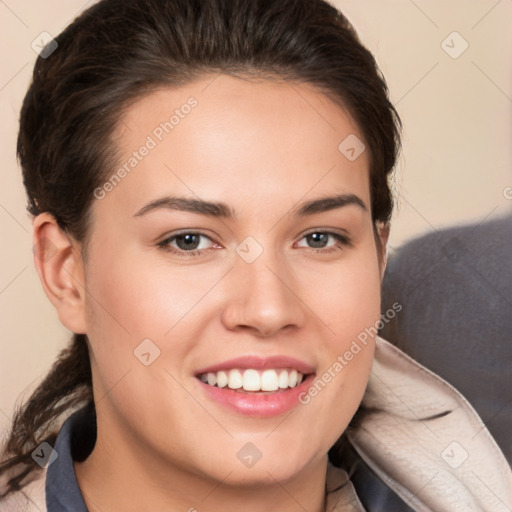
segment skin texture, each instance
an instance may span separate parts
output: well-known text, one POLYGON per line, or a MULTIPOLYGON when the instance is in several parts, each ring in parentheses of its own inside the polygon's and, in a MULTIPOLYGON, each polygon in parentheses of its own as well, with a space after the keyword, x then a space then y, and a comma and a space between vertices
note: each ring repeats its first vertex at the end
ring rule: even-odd
MULTIPOLYGON (((79 245, 61 231, 48 213, 35 218, 35 242, 51 241, 53 257, 35 261, 43 285, 64 326, 89 336, 99 438, 89 459, 75 466, 77 478, 89 510, 105 512, 151 510, 282 510, 323 510, 327 453, 353 416, 364 393, 374 351, 373 339, 308 405, 298 404, 291 412, 270 418, 246 417, 207 398, 195 374, 197 370, 242 355, 294 357, 312 365, 318 377, 331 367, 361 331, 379 319, 380 287, 384 259, 378 255, 370 209, 368 150, 351 163, 337 148, 348 135, 363 136, 347 112, 308 85, 265 81, 256 82, 213 74, 179 89, 163 89, 132 104, 124 114, 114 138, 119 165, 127 161, 161 122, 193 97, 198 103, 179 122, 104 198, 93 201, 90 240, 86 262, 81 258, 79 245), (230 219, 165 208, 134 216, 146 204, 167 195, 226 203, 235 213, 230 219), (355 194, 366 208, 353 204, 306 216, 293 214, 303 202, 339 194, 355 194), (176 253, 157 244, 181 230, 204 233, 198 254, 176 253), (151 339, 161 354, 147 367, 133 353, 143 339, 151 339), (349 246, 330 236, 324 248, 313 249, 307 234, 318 230, 342 234, 350 240, 349 246), (252 263, 247 263, 235 249, 249 236, 264 250, 252 263), (249 441, 263 454, 255 465, 247 469, 236 454, 249 441)), ((167 244, 179 251, 176 241, 167 244)))

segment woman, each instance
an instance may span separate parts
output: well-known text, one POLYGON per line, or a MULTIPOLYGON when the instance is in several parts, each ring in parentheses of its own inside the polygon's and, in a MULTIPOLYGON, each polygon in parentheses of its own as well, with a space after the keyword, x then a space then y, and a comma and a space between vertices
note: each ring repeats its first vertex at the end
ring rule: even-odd
POLYGON ((35 264, 44 289, 62 323, 75 334, 72 343, 15 420, 4 458, 6 509, 25 506, 53 511, 218 510, 500 510, 510 499, 511 473, 492 439, 461 395, 376 337, 379 321, 380 289, 392 204, 388 181, 399 148, 399 121, 372 55, 361 45, 346 18, 323 1, 104 0, 81 15, 38 60, 21 115, 18 151, 34 225, 35 264), (472 462, 461 462, 461 449, 470 451, 472 462), (473 486, 474 474, 485 483, 473 486))

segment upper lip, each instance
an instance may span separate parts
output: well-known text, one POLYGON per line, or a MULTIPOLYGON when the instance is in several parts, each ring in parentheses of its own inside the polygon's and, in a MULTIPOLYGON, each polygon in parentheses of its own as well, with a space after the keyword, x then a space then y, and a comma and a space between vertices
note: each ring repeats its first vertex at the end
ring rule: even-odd
POLYGON ((220 371, 224 371, 232 369, 267 369, 288 368, 295 369, 305 375, 314 373, 315 369, 310 365, 293 357, 283 356, 262 357, 252 356, 243 356, 218 363, 201 369, 196 372, 196 375, 207 373, 214 373, 220 371))

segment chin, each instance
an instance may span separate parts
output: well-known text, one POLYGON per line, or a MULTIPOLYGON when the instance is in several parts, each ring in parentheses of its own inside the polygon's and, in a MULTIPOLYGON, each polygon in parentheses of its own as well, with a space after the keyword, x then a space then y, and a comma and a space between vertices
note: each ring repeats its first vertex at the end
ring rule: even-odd
MULTIPOLYGON (((289 447, 294 445, 288 444, 280 454, 267 449, 260 456, 261 458, 257 459, 258 455, 254 450, 254 458, 252 459, 242 451, 241 461, 237 458, 229 464, 224 463, 221 467, 221 474, 219 474, 219 466, 215 466, 215 479, 223 481, 223 485, 242 486, 247 489, 253 488, 259 488, 263 486, 270 486, 285 482, 293 479, 306 469, 307 465, 311 463, 311 454, 301 453, 297 453, 291 457, 289 447)), ((254 449, 253 446, 246 446, 247 453, 254 449)))
POLYGON ((304 469, 303 465, 296 466, 288 463, 279 465, 276 461, 265 464, 260 460, 256 465, 251 468, 236 468, 223 483, 230 485, 243 487, 246 489, 266 487, 282 484, 294 478, 304 469))

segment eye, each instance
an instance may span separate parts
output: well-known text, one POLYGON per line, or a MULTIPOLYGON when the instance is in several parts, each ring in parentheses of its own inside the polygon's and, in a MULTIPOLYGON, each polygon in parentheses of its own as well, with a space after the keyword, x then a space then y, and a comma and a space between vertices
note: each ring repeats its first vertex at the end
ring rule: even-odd
POLYGON ((337 233, 320 231, 314 231, 304 236, 297 244, 298 247, 306 247, 317 250, 328 249, 336 249, 336 245, 339 249, 342 246, 350 245, 350 241, 347 237, 337 233))
POLYGON ((217 245, 209 237, 201 233, 191 232, 183 232, 178 234, 175 234, 158 243, 159 246, 172 252, 179 253, 189 253, 186 255, 195 255, 204 250, 207 250, 217 245))

